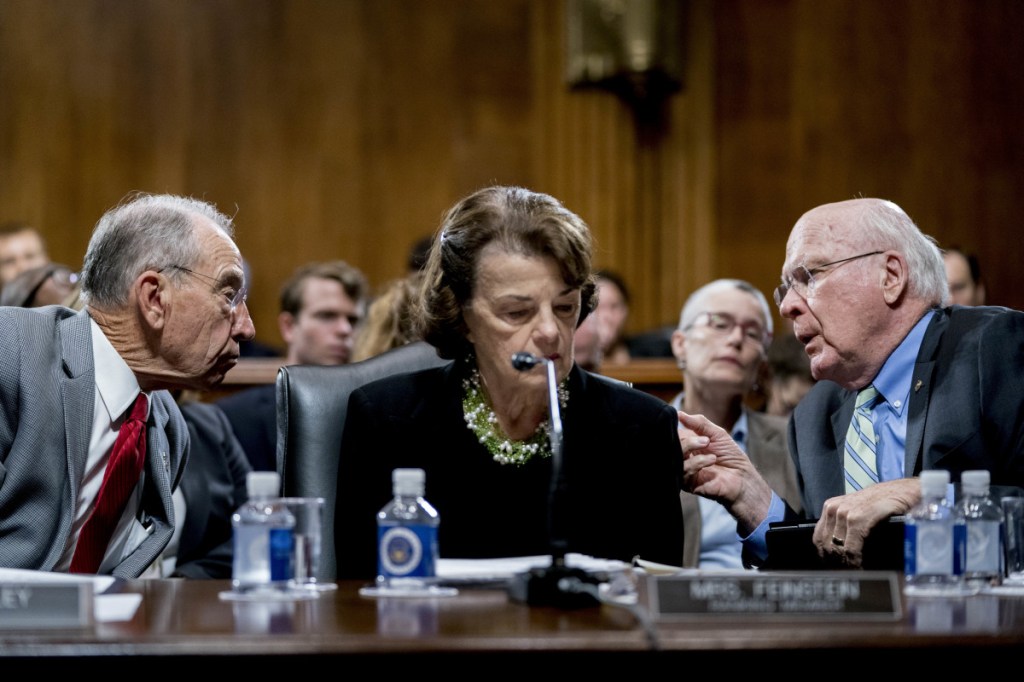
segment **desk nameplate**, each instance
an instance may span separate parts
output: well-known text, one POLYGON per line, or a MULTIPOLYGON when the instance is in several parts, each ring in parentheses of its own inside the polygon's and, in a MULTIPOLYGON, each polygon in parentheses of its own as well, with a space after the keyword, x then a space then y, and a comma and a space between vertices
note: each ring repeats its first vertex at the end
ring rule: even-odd
POLYGON ((1 582, 0 587, 0 630, 11 629, 75 629, 91 627, 95 622, 93 585, 88 583, 33 583, 1 582))
POLYGON ((721 616, 740 616, 747 618, 812 620, 841 618, 845 620, 898 620, 902 615, 900 588, 896 573, 884 571, 751 572, 740 573, 677 575, 649 575, 646 580, 646 599, 652 619, 662 621, 683 620, 721 616))

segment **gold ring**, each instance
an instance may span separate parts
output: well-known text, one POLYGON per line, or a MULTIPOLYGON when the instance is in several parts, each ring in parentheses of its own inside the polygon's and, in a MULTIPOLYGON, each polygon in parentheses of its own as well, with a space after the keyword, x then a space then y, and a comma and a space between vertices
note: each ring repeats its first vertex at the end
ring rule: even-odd
POLYGON ((844 545, 844 541, 843 539, 833 535, 832 540, 832 544, 838 547, 843 547, 844 545))

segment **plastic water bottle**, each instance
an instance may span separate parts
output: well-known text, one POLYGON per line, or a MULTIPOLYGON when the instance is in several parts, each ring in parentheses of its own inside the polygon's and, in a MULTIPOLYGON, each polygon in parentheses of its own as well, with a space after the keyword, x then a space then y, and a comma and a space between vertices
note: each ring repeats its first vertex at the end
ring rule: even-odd
POLYGON ((287 589, 293 576, 292 558, 293 554, 295 518, 280 500, 280 477, 276 472, 254 471, 247 474, 247 486, 248 500, 232 515, 233 537, 233 556, 232 587, 235 592, 283 591, 287 589))
POLYGON ((927 470, 920 474, 921 500, 907 515, 905 521, 904 559, 906 592, 911 593, 927 593, 954 594, 963 592, 964 549, 966 537, 966 530, 963 518, 948 500, 949 472, 944 470, 927 470))
POLYGON ((1003 533, 1004 516, 1001 507, 989 495, 990 473, 986 470, 964 471, 961 477, 962 497, 958 505, 966 524, 966 560, 964 578, 967 585, 975 589, 998 585, 1002 583, 1004 554, 1003 533))
POLYGON ((378 575, 376 581, 377 587, 400 590, 414 590, 427 589, 436 575, 436 563, 438 555, 438 530, 440 518, 436 510, 424 499, 425 473, 423 469, 412 469, 400 468, 392 472, 393 498, 377 513, 378 541, 378 575))

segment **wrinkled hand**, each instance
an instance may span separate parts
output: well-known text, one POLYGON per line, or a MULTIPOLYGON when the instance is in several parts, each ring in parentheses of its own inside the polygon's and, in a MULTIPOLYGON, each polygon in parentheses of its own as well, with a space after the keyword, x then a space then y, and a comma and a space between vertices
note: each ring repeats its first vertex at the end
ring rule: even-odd
POLYGON ((821 557, 829 564, 858 568, 862 566, 864 543, 871 529, 879 523, 891 516, 905 513, 920 500, 920 485, 916 477, 878 483, 859 491, 828 499, 824 504, 821 515, 813 534, 813 541, 821 557))
POLYGON ((679 411, 679 437, 683 455, 684 474, 683 479, 684 490, 718 501, 738 520, 741 532, 748 533, 754 529, 768 513, 772 491, 745 453, 724 429, 711 422, 702 415, 692 415, 679 411))

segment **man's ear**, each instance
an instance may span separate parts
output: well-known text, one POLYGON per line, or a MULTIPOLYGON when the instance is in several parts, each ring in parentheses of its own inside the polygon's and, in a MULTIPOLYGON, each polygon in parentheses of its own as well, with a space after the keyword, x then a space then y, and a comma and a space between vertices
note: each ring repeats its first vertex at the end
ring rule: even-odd
POLYGON ((885 259, 885 267, 881 282, 884 298, 887 304, 891 306, 896 304, 905 293, 908 287, 908 270, 905 258, 902 254, 894 251, 888 251, 883 254, 885 259))
POLYGON ((294 315, 289 312, 280 312, 278 316, 279 332, 286 346, 290 346, 294 337, 294 331, 297 321, 294 315))
POLYGON ((673 355, 677 362, 681 369, 685 364, 686 353, 685 348, 686 333, 679 329, 675 329, 672 333, 670 340, 671 347, 673 355))
POLYGON ((161 329, 166 323, 169 312, 169 305, 170 290, 167 286, 167 280, 154 270, 147 270, 136 278, 133 286, 140 315, 153 329, 161 329))

